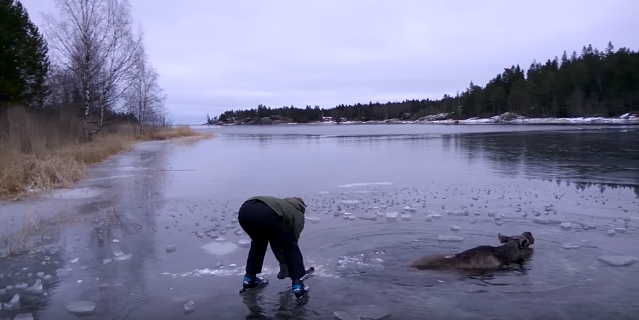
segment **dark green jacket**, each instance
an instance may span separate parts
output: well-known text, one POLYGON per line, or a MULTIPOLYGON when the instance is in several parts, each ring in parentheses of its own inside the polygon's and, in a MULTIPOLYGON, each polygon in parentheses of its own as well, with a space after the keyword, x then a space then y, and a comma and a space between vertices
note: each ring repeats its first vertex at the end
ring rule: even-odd
MULTIPOLYGON (((304 217, 306 207, 304 203, 294 198, 280 198, 269 196, 257 196, 249 199, 246 201, 253 200, 257 200, 266 204, 280 216, 284 218, 285 222, 292 227, 296 240, 299 240, 300 235, 304 227, 305 219, 305 215, 304 217)), ((282 249, 280 248, 271 248, 280 265, 280 272, 284 272, 285 275, 288 276, 288 269, 286 265, 282 249)))
POLYGON ((306 207, 304 203, 294 198, 280 198, 269 196, 257 196, 249 199, 246 201, 253 200, 257 200, 266 204, 280 216, 284 218, 285 221, 293 230, 296 240, 299 240, 300 235, 304 227, 305 219, 305 215, 304 217, 306 207))

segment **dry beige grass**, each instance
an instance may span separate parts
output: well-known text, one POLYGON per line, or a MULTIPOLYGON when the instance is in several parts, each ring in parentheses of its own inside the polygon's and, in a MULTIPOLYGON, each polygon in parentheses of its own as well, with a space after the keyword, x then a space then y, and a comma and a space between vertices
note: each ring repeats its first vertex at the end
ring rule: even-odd
POLYGON ((146 127, 144 135, 136 134, 135 127, 130 124, 119 125, 96 135, 92 142, 84 142, 82 138, 82 123, 78 118, 61 116, 54 119, 28 113, 20 108, 12 108, 2 113, 0 120, 0 199, 17 199, 29 190, 45 190, 62 187, 68 187, 85 175, 87 166, 101 161, 122 151, 130 149, 136 141, 165 140, 189 137, 208 138, 212 135, 199 133, 187 126, 169 127, 146 127))

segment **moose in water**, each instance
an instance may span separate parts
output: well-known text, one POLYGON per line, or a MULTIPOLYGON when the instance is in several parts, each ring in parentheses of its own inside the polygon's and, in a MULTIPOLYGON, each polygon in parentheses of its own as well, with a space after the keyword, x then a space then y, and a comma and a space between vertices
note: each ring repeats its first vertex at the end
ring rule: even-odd
POLYGON ((534 244, 534 238, 531 232, 525 232, 520 235, 509 236, 498 234, 498 239, 502 245, 497 247, 486 245, 478 246, 456 254, 450 255, 428 255, 412 262, 411 267, 421 270, 497 270, 506 265, 523 261, 531 255, 532 251, 531 245, 534 244))

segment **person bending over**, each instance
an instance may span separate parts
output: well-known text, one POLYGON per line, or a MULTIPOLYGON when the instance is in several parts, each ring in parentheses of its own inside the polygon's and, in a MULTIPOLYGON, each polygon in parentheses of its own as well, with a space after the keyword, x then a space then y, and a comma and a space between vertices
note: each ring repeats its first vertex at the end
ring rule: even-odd
POLYGON ((243 283, 243 289, 248 289, 267 284, 269 280, 256 276, 261 272, 268 244, 270 243, 273 252, 280 264, 280 271, 277 278, 283 279, 289 276, 292 280, 292 290, 297 298, 304 296, 310 288, 304 284, 302 279, 306 273, 301 252, 298 245, 298 239, 304 227, 306 205, 302 199, 297 197, 287 198, 280 198, 269 196, 257 196, 249 199, 244 202, 238 212, 238 221, 242 229, 252 240, 247 260, 246 271, 243 283))

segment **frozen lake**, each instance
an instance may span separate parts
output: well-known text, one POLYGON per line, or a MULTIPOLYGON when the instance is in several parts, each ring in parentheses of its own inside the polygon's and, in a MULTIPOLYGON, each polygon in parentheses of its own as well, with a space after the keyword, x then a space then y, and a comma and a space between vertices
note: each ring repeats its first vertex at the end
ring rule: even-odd
POLYGON ((20 304, 0 309, 0 319, 27 313, 38 319, 74 319, 66 309, 73 301, 90 301, 96 305, 88 319, 173 319, 185 316, 185 304, 193 300, 195 310, 187 315, 188 319, 333 319, 335 311, 348 311, 358 305, 378 305, 391 313, 390 319, 597 319, 602 318, 633 319, 639 306, 639 263, 613 267, 610 260, 639 256, 639 128, 631 126, 544 126, 347 125, 293 125, 264 127, 244 126, 203 128, 218 136, 189 146, 163 142, 141 143, 132 151, 95 166, 74 189, 57 191, 0 207, 4 247, 1 252, 23 247, 29 252, 17 256, 0 258, 0 302, 8 303, 19 293, 20 304), (300 245, 308 265, 318 270, 307 282, 311 290, 308 299, 299 304, 289 292, 290 280, 276 280, 277 263, 268 250, 265 273, 271 280, 270 286, 242 297, 238 295, 247 253, 246 240, 234 218, 244 199, 257 195, 301 196, 309 206, 300 245), (453 254, 478 245, 498 245, 497 234, 520 234, 528 230, 535 235, 534 254, 524 265, 485 275, 410 270, 410 262, 426 254, 453 254), (454 238, 462 241, 438 241, 439 236, 454 238))

